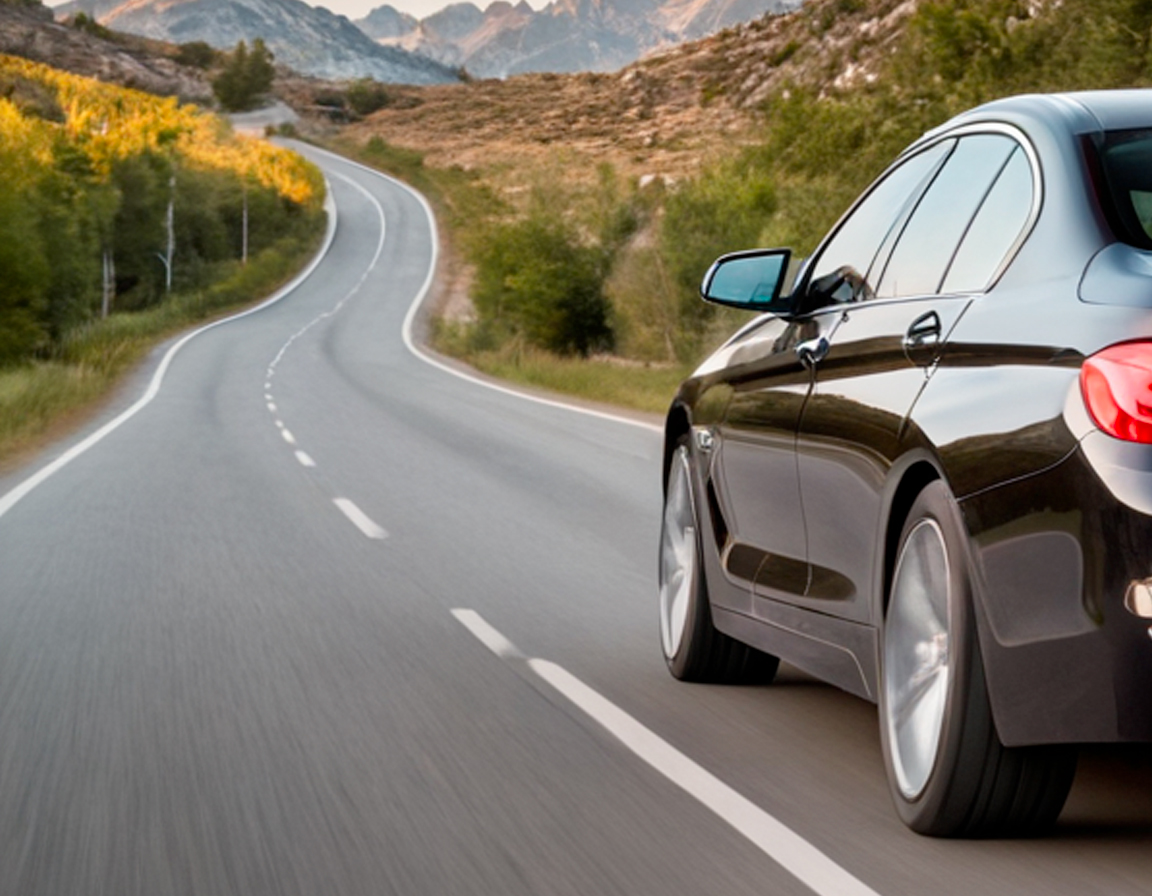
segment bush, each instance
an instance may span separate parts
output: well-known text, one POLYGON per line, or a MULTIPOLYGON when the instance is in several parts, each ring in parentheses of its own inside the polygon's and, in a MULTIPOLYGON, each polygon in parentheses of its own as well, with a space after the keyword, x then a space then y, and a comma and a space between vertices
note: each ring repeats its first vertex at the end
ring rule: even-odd
POLYGON ((180 64, 205 70, 209 69, 218 63, 223 55, 210 45, 202 41, 193 41, 180 44, 174 60, 180 64))
POLYGON ((392 98, 384 86, 370 78, 363 78, 352 83, 345 92, 345 101, 349 109, 358 116, 366 116, 388 106, 392 98))
POLYGON ((495 227, 475 251, 476 281, 472 297, 483 324, 505 328, 535 346, 564 354, 575 353, 582 355, 610 347, 612 334, 608 324, 609 305, 603 293, 604 255, 599 249, 581 245, 574 232, 557 218, 537 212, 524 220, 495 227))

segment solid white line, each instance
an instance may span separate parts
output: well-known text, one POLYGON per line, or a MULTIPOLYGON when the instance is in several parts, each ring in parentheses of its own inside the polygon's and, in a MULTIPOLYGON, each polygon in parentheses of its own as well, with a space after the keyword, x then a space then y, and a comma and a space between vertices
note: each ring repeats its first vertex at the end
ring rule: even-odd
POLYGON ((503 658, 523 657, 520 651, 502 634, 494 628, 475 611, 470 609, 458 608, 451 610, 452 615, 489 649, 498 656, 503 658))
POLYGON ((167 351, 153 375, 145 392, 133 405, 0 497, 0 518, 23 498, 61 469, 96 445, 150 404, 159 392, 165 375, 176 354, 190 341, 205 332, 260 312, 282 300, 296 290, 315 270, 327 255, 335 235, 337 211, 329 189, 325 201, 325 208, 328 214, 328 225, 323 244, 311 262, 291 281, 259 305, 229 317, 216 321, 187 334, 167 351))
POLYGON ((367 537, 373 539, 384 539, 388 537, 388 533, 371 519, 350 500, 345 498, 335 498, 334 503, 357 528, 367 537))
POLYGON ((316 466, 315 461, 305 452, 301 450, 297 450, 295 453, 295 457, 302 466, 311 468, 316 466))
POLYGON ((631 751, 654 769, 702 803, 805 885, 822 896, 877 896, 876 892, 850 874, 810 843, 692 760, 560 666, 542 659, 529 659, 528 664, 531 669, 601 725, 631 751))
POLYGON ((283 438, 288 444, 292 445, 296 445, 296 440, 292 433, 286 428, 281 428, 281 434, 283 438))
MULTIPOLYGON (((561 666, 543 659, 529 658, 526 663, 531 670, 604 728, 629 750, 673 783, 695 798, 746 838, 779 865, 820 896, 879 896, 876 892, 842 868, 829 857, 778 820, 719 779, 561 666)), ((496 655, 506 659, 522 658, 523 654, 504 636, 473 610, 458 608, 450 612, 496 655)))
POLYGON ((424 196, 407 184, 362 164, 311 146, 312 151, 336 158, 341 162, 369 173, 400 187, 414 197, 421 206, 428 220, 432 246, 430 265, 425 280, 407 312, 402 327, 402 337, 405 345, 412 354, 429 365, 470 383, 498 392, 542 405, 662 433, 662 427, 630 418, 541 397, 490 382, 459 370, 440 361, 427 353, 416 344, 412 335, 414 320, 432 285, 439 254, 438 232, 434 213, 424 196))

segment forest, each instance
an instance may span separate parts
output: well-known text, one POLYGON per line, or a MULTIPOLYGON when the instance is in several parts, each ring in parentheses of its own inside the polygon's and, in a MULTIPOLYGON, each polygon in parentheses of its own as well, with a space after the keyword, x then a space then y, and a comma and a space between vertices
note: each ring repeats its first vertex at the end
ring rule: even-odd
POLYGON ((0 368, 60 358, 83 329, 110 315, 140 313, 194 292, 210 303, 212 290, 248 263, 268 265, 268 254, 295 253, 295 243, 310 239, 322 225, 323 183, 318 171, 295 154, 262 141, 237 137, 220 118, 179 102, 78 77, 14 57, 0 56, 0 293, 0 368))

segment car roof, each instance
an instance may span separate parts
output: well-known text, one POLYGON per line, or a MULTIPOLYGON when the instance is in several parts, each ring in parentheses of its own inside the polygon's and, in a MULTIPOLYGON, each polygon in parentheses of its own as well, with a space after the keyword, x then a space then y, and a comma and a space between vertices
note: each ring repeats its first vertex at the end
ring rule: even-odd
POLYGON ((1039 126, 1049 130, 1075 134, 1152 127, 1152 89, 1131 89, 1073 92, 1068 93, 1020 95, 992 101, 963 113, 925 134, 920 143, 962 126, 992 121, 1019 124, 1027 131, 1039 126))

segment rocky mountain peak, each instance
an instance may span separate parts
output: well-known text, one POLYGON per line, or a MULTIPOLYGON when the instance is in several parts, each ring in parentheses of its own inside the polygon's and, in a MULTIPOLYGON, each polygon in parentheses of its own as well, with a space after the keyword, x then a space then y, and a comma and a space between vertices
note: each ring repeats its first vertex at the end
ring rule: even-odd
MULTIPOLYGON (((376 37, 379 42, 423 54, 483 77, 498 77, 527 72, 613 71, 633 62, 648 52, 758 18, 766 13, 781 13, 798 7, 803 0, 554 0, 537 12, 524 0, 513 6, 509 0, 496 0, 482 13, 471 3, 457 3, 423 20, 416 31, 393 37, 376 37)), ((356 23, 369 30, 365 18, 356 23)))

